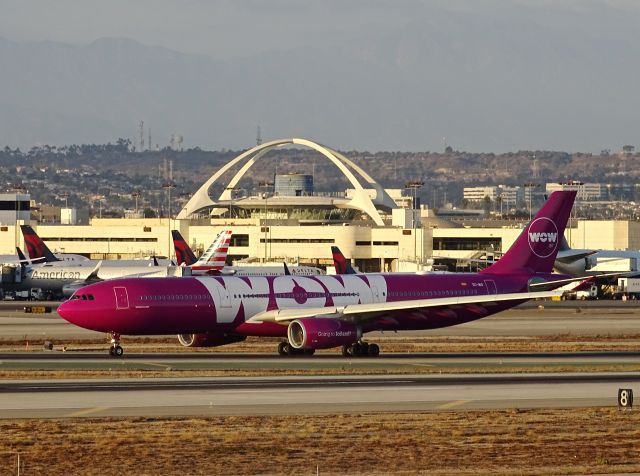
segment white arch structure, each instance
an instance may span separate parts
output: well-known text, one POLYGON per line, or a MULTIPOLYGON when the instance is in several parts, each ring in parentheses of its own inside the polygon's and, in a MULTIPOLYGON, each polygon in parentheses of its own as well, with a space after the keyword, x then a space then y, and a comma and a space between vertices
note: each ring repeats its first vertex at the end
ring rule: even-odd
POLYGON ((186 219, 192 214, 206 208, 218 206, 220 201, 227 201, 232 199, 231 193, 238 183, 254 164, 273 148, 286 145, 299 145, 313 149, 332 162, 342 173, 355 189, 353 196, 345 206, 365 212, 379 226, 385 225, 376 207, 376 206, 391 209, 397 206, 381 185, 377 182, 359 166, 343 155, 327 147, 306 139, 296 138, 290 138, 271 141, 257 146, 243 153, 226 164, 209 178, 194 194, 178 215, 177 219, 186 219), (243 162, 245 163, 225 187, 217 202, 212 200, 208 193, 211 186, 225 173, 233 167, 243 162), (366 189, 357 178, 354 172, 360 176, 366 184, 366 189), (371 197, 371 190, 375 191, 375 197, 371 197))

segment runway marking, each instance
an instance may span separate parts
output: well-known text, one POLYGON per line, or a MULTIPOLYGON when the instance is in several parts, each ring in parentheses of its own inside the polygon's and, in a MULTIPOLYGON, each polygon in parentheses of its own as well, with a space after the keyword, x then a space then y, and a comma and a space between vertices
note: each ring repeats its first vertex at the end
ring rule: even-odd
POLYGON ((94 408, 89 408, 82 410, 81 410, 68 414, 67 417, 76 417, 85 416, 96 413, 109 410, 111 408, 109 407, 92 407, 94 408))
POLYGON ((171 370, 172 368, 172 366, 170 365, 152 362, 140 362, 144 365, 146 365, 164 368, 166 370, 171 370))
POLYGON ((457 407, 465 404, 471 402, 471 400, 455 400, 457 401, 452 401, 438 406, 437 408, 440 409, 449 409, 457 407))

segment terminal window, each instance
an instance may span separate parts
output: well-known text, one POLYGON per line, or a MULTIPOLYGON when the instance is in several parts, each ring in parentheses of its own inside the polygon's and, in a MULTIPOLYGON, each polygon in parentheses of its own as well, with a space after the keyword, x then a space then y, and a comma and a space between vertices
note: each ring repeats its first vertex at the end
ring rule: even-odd
POLYGON ((233 233, 230 242, 230 246, 235 247, 248 247, 249 245, 249 235, 247 234, 237 234, 233 233))
POLYGON ((502 242, 501 238, 433 238, 433 250, 467 250, 472 251, 476 250, 489 251, 501 251, 502 247, 502 242))

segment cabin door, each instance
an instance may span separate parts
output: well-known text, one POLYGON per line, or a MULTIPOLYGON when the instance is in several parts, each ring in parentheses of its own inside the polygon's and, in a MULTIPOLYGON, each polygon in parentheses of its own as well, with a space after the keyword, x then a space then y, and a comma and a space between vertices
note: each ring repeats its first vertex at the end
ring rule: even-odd
POLYGON ((218 293, 218 296, 221 308, 230 308, 231 306, 231 301, 229 291, 224 287, 216 286, 216 289, 218 293))
POLYGON ((116 301, 116 310, 125 309, 129 309, 129 303, 127 291, 125 287, 113 287, 116 301))
POLYGON ((484 283, 485 283, 486 291, 488 295, 493 295, 497 294, 497 288, 494 280, 485 280, 484 283))
POLYGON ((379 289, 374 285, 372 285, 371 288, 373 301, 374 303, 378 303, 381 302, 379 289))

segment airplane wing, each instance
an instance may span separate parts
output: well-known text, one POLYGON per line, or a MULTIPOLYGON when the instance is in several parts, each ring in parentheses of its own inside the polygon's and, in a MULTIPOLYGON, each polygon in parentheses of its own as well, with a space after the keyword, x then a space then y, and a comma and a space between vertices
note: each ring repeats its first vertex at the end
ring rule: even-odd
POLYGON ((562 286, 573 282, 577 282, 581 281, 586 282, 591 281, 591 282, 595 281, 599 278, 610 278, 627 277, 629 278, 637 276, 639 273, 635 271, 618 272, 595 274, 584 276, 551 281, 543 281, 529 284, 529 288, 543 288, 551 286, 562 286))
POLYGON ((274 322, 286 325, 293 320, 310 317, 335 319, 357 323, 369 321, 382 317, 391 317, 398 312, 429 310, 455 309, 460 307, 476 306, 480 312, 482 307, 488 308, 496 305, 500 302, 521 301, 538 298, 546 298, 559 295, 558 291, 541 291, 543 292, 511 293, 476 296, 465 296, 416 300, 408 300, 391 302, 308 308, 289 309, 266 311, 255 315, 246 322, 251 323, 274 322))
POLYGON ((571 263, 580 260, 589 256, 596 253, 596 250, 575 250, 569 249, 571 250, 561 251, 559 252, 555 260, 564 263, 571 263))

